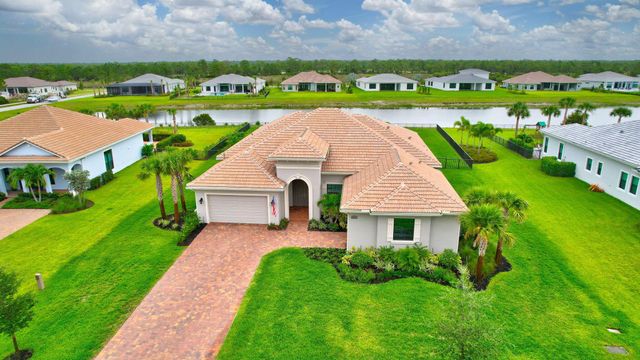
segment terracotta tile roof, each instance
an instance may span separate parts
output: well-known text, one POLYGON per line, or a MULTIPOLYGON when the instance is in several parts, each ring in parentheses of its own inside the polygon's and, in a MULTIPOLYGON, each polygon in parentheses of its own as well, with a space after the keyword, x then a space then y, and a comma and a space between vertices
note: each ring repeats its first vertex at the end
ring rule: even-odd
MULTIPOLYGON (((29 143, 49 152, 55 157, 68 161, 85 155, 150 129, 154 125, 132 119, 122 119, 118 121, 113 121, 45 105, 0 122, 0 154, 23 143, 29 143)), ((0 155, 0 162, 10 161, 9 157, 0 155)))
POLYGON ((51 82, 31 77, 16 77, 10 78, 5 79, 5 83, 6 87, 10 88, 17 87, 23 87, 27 88, 38 87, 55 86, 55 84, 51 82))
POLYGON ((307 127, 299 136, 295 136, 286 142, 269 155, 268 160, 286 159, 310 159, 325 160, 329 149, 329 143, 314 133, 307 127))
POLYGON ((220 162, 189 184, 189 188, 227 188, 282 189, 285 185, 276 175, 274 158, 316 156, 322 162, 322 173, 339 173, 349 175, 345 180, 342 200, 344 209, 357 211, 386 212, 452 213, 466 211, 465 205, 440 171, 433 167, 441 165, 417 134, 410 130, 391 125, 365 115, 354 115, 342 110, 321 108, 313 111, 292 113, 260 128, 219 156, 220 162), (412 193, 428 201, 415 204, 415 200, 403 201, 412 193))
POLYGON ((297 74, 283 81, 282 84, 288 85, 291 84, 293 85, 301 83, 334 83, 341 84, 341 81, 329 75, 321 74, 314 71, 309 71, 307 72, 302 72, 297 74))
POLYGON ((556 76, 540 71, 535 71, 537 72, 532 72, 513 77, 504 81, 504 83, 511 84, 530 84, 553 83, 577 83, 578 81, 571 77, 564 75, 560 75, 556 76))

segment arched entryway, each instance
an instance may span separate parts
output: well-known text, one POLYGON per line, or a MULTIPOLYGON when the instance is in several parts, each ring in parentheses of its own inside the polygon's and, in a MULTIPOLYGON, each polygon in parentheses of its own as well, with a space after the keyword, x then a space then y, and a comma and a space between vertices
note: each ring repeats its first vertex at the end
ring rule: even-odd
POLYGON ((312 207, 310 202, 311 194, 310 183, 302 178, 295 178, 288 183, 287 192, 288 218, 292 221, 307 221, 312 218, 312 207))

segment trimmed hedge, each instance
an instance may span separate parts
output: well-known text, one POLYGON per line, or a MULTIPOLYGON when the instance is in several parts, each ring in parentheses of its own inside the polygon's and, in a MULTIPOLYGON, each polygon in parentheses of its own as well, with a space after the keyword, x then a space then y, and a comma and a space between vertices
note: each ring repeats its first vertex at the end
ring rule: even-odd
POLYGON ((109 182, 115 178, 115 176, 111 170, 108 170, 108 171, 90 180, 90 190, 94 190, 104 185, 109 182))
POLYGON ((576 164, 571 162, 558 161, 554 156, 549 156, 547 157, 543 157, 541 163, 541 170, 545 173, 551 176, 560 177, 571 177, 575 176, 576 164))
POLYGON ((161 151, 165 149, 165 148, 169 146, 173 146, 176 144, 182 144, 186 142, 187 140, 185 135, 181 134, 174 134, 162 140, 157 143, 156 148, 161 151))

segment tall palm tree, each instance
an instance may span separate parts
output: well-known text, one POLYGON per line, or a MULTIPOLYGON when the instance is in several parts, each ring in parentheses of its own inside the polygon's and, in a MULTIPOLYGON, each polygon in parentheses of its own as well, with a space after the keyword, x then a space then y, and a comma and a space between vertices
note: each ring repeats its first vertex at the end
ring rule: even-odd
POLYGON ((548 121, 546 127, 549 127, 551 124, 551 118, 560 116, 561 112, 558 106, 553 105, 549 105, 541 108, 541 113, 546 116, 548 116, 548 121))
POLYGON ((564 115, 562 125, 565 125, 566 123, 568 111, 569 108, 574 106, 576 102, 576 99, 571 97, 566 97, 561 99, 560 99, 559 103, 560 107, 564 108, 564 115))
POLYGON ((465 194, 463 199, 466 205, 470 207, 472 206, 485 204, 493 202, 494 198, 494 194, 487 190, 480 188, 473 188, 465 194))
POLYGON ((461 139, 460 143, 462 146, 463 142, 463 138, 464 132, 469 130, 471 126, 471 125, 470 121, 463 116, 459 118, 461 119, 454 122, 453 127, 459 129, 457 130, 461 132, 461 139))
POLYGON ((149 121, 149 115, 155 111, 155 107, 153 105, 146 103, 138 105, 140 112, 143 116, 148 124, 149 121))
POLYGON ((461 216, 461 222, 465 231, 465 238, 469 239, 473 239, 473 246, 478 248, 478 257, 476 267, 476 281, 480 282, 483 276, 484 258, 489 241, 492 236, 507 233, 505 222, 500 209, 495 204, 483 204, 470 207, 469 211, 461 216))
POLYGON ((582 113, 582 124, 586 126, 588 116, 590 112, 593 112, 596 108, 593 104, 586 102, 579 105, 578 108, 582 113))
POLYGON ((189 180, 191 176, 189 172, 188 163, 194 159, 196 155, 196 151, 192 149, 186 149, 182 150, 170 150, 170 154, 175 157, 175 166, 173 167, 174 175, 176 178, 182 210, 186 213, 187 210, 186 205, 184 190, 185 180, 189 180))
POLYGON ((170 108, 166 111, 172 116, 173 126, 173 134, 176 134, 177 132, 176 115, 176 109, 174 108, 170 108))
POLYGON ((163 174, 170 176, 171 184, 171 191, 173 203, 174 221, 178 224, 180 221, 180 215, 178 203, 179 199, 178 181, 176 175, 179 170, 180 166, 180 160, 177 154, 177 151, 171 151, 164 154, 162 160, 162 164, 163 174))
POLYGON ((8 180, 12 187, 17 187, 21 180, 23 180, 25 185, 29 190, 33 197, 34 201, 41 202, 42 198, 41 190, 46 184, 45 176, 55 176, 55 172, 47 168, 40 164, 29 164, 22 168, 17 168, 12 170, 8 177, 8 180), (33 187, 37 188, 38 196, 36 197, 33 187))
POLYGON ((620 123, 623 117, 631 117, 632 113, 632 110, 628 108, 624 107, 616 107, 618 108, 614 108, 610 113, 610 116, 614 117, 618 116, 618 120, 617 123, 620 123))
POLYGON ((516 117, 515 132, 515 136, 519 135, 518 134, 519 122, 521 118, 526 118, 530 116, 530 113, 528 108, 526 104, 522 102, 517 102, 511 106, 508 110, 508 116, 512 116, 516 117))
POLYGON ((141 165, 142 172, 137 176, 142 180, 147 178, 152 175, 155 175, 156 185, 157 198, 159 206, 162 219, 166 219, 166 212, 163 199, 163 191, 162 176, 164 169, 163 156, 166 156, 163 154, 156 154, 156 155, 148 157, 141 165))
MULTIPOLYGON (((526 212, 528 209, 529 205, 526 200, 522 199, 515 193, 508 191, 498 191, 493 196, 493 202, 501 208, 503 217, 507 225, 512 219, 520 223, 524 221, 526 217, 526 212)), ((500 264, 502 260, 502 251, 504 244, 511 245, 514 239, 510 233, 504 232, 499 234, 495 257, 495 263, 500 264)))

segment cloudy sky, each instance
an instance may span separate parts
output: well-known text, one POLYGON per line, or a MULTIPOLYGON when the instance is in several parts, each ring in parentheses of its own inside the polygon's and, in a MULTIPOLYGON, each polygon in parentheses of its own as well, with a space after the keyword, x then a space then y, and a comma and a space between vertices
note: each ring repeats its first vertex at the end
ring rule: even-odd
POLYGON ((640 0, 363 0, 23 0, 0 0, 0 62, 85 62, 216 59, 225 60, 283 59, 290 56, 305 59, 329 58, 334 59, 410 58, 443 59, 640 59, 640 0))

